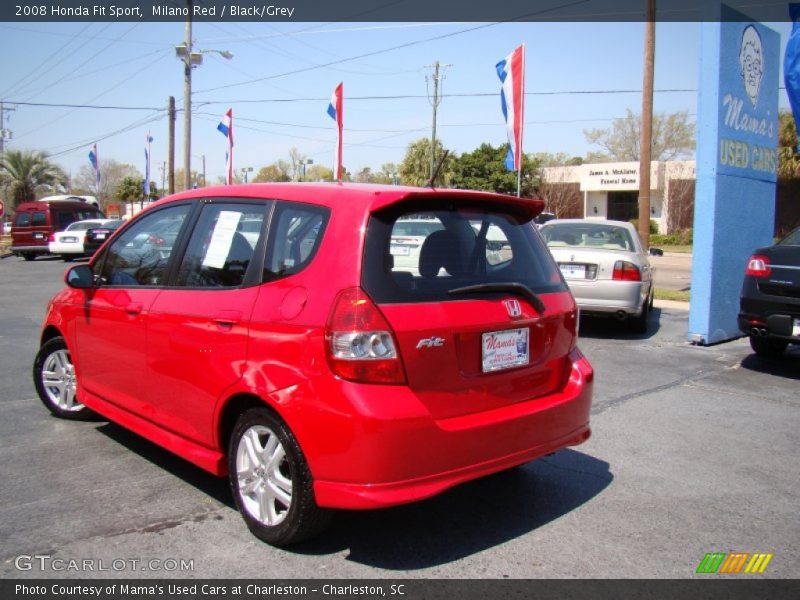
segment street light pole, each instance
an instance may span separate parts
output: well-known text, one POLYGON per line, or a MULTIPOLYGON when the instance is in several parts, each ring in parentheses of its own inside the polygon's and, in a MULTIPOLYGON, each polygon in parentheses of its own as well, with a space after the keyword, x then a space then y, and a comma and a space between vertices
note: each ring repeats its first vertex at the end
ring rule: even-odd
POLYGON ((187 0, 187 5, 188 9, 185 27, 185 37, 184 42, 185 46, 184 65, 184 189, 187 190, 191 189, 191 119, 192 67, 192 22, 193 0, 187 0))

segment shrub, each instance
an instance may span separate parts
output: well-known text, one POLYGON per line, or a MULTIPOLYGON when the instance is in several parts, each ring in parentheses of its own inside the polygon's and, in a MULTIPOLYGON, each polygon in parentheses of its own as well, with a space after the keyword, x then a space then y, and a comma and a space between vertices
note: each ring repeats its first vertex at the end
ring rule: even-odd
MULTIPOLYGON (((649 222, 649 232, 651 235, 658 234, 659 230, 657 221, 651 219, 649 222)), ((639 228, 638 219, 631 219, 630 221, 638 231, 639 228)))
POLYGON ((666 235, 652 235, 650 239, 651 245, 674 246, 679 246, 692 245, 693 241, 693 229, 689 228, 666 235))

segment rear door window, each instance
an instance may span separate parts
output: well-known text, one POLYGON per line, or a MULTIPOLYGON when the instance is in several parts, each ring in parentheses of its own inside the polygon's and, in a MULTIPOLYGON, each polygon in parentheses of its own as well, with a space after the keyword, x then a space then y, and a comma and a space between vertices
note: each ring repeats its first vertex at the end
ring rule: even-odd
POLYGON ((214 203, 205 205, 194 229, 177 275, 177 285, 191 287, 210 287, 214 288, 237 287, 243 284, 249 266, 255 255, 255 251, 260 237, 266 213, 266 206, 262 204, 254 204, 214 203))
POLYGON ((15 226, 20 227, 29 226, 31 222, 31 213, 27 212, 21 212, 16 214, 14 224, 15 226))
POLYGON ((526 213, 500 204, 472 203, 465 201, 463 206, 457 203, 449 209, 419 210, 418 205, 404 209, 396 206, 374 214, 369 221, 362 276, 362 285, 375 301, 381 303, 436 301, 463 299, 464 295, 452 296, 449 291, 460 287, 497 283, 521 283, 537 294, 565 290, 565 285, 551 256, 535 229, 532 220, 526 213), (411 236, 412 224, 420 227, 412 231, 419 235, 411 236))
POLYGON ((35 226, 41 226, 46 225, 46 213, 43 211, 38 211, 33 213, 31 225, 35 226))

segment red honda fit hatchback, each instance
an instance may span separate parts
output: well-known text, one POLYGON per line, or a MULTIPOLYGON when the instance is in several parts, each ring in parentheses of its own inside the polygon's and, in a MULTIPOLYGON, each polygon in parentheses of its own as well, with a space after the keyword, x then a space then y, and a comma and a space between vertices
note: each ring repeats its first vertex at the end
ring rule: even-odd
POLYGON ((588 439, 593 369, 577 347, 577 305, 532 223, 543 203, 490 193, 381 186, 318 184, 253 184, 193 190, 159 201, 117 231, 88 264, 75 266, 66 273, 66 286, 49 304, 33 373, 41 400, 57 417, 80 418, 98 413, 217 475, 228 475, 236 503, 253 534, 270 543, 283 546, 308 537, 323 528, 332 508, 361 509, 391 506, 429 497, 457 484, 517 465, 588 439), (412 249, 399 234, 405 221, 433 223, 420 247, 412 249))

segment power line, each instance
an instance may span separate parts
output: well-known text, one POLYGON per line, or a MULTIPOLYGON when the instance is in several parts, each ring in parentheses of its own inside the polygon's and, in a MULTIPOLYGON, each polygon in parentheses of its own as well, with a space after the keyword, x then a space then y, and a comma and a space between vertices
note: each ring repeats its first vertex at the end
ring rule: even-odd
POLYGON ((540 10, 503 21, 482 24, 453 32, 410 42, 345 58, 339 59, 318 65, 306 67, 282 73, 261 77, 246 81, 218 86, 196 91, 195 93, 202 93, 246 85, 258 82, 306 72, 347 62, 382 54, 396 50, 410 47, 424 43, 448 38, 510 22, 518 21, 557 10, 585 3, 590 0, 576 0, 561 5, 540 10))

